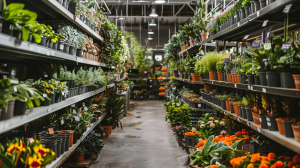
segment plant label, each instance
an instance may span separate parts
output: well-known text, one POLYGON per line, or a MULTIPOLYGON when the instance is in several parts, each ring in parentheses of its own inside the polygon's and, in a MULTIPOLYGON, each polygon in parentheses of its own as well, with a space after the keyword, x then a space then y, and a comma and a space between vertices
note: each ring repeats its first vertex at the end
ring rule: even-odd
POLYGON ((128 71, 131 72, 131 70, 128 71))
POLYGON ((7 77, 7 75, 3 75, 3 79, 6 79, 7 77))
POLYGON ((80 121, 80 118, 76 116, 75 117, 75 121, 80 121))
POLYGON ((143 98, 143 96, 140 97, 143 98))
POLYGON ((50 134, 54 134, 54 132, 53 128, 48 128, 49 135, 50 134))
POLYGON ((147 72, 148 71, 144 71, 145 75, 147 72))
POLYGON ((250 85, 248 85, 248 89, 250 90, 250 85))
POLYGON ((14 88, 14 92, 17 92, 17 88, 15 86, 14 88))
POLYGON ((251 127, 251 125, 248 121, 247 125, 250 127, 251 127))
POLYGON ((64 48, 64 44, 60 44, 60 49, 63 50, 64 48))
POLYGON ((267 121, 270 121, 270 118, 266 118, 267 121))
POLYGON ((224 62, 227 63, 231 62, 230 61, 230 58, 224 58, 224 62))
POLYGON ((151 82, 152 82, 151 78, 150 81, 151 82))
POLYGON ((261 118, 259 118, 260 122, 262 122, 261 118))
POLYGON ((257 128, 258 132, 261 132, 261 129, 259 128, 257 128))
POLYGON ((84 110, 87 111, 88 111, 88 109, 85 105, 84 110))
POLYGON ((252 43, 252 47, 255 48, 259 48, 260 44, 258 43, 252 43))
POLYGON ((260 14, 260 11, 257 11, 257 18, 260 14))
POLYGON ((213 85, 213 80, 212 83, 213 85))
POLYGON ((266 27, 268 22, 268 20, 265 20, 262 25, 262 27, 266 27))
POLYGON ((235 88, 237 88, 237 84, 234 84, 235 88))
POLYGON ((198 107, 201 107, 201 104, 198 104, 198 107))
POLYGON ((283 11, 283 13, 289 13, 290 10, 292 6, 292 4, 287 4, 289 5, 286 5, 283 11))
POLYGON ((251 86, 251 90, 253 90, 253 86, 251 86))
POLYGON ((77 114, 77 113, 75 109, 73 109, 73 114, 77 114))
POLYGON ((249 36, 249 35, 247 35, 242 39, 247 40, 249 36))
POLYGON ((239 21, 237 26, 239 27, 240 26, 240 22, 239 21))
POLYGON ((269 122, 267 122, 267 124, 270 128, 271 127, 271 123, 269 122))
POLYGON ((270 50, 271 48, 271 43, 267 43, 265 44, 264 45, 264 49, 266 50, 270 50))
POLYGON ((71 107, 75 107, 75 104, 72 104, 71 107))
POLYGON ((35 138, 32 137, 28 138, 28 141, 31 143, 35 142, 34 141, 34 139, 35 138))
POLYGON ((264 88, 262 88, 262 92, 266 93, 266 89, 264 88))
POLYGON ((282 50, 288 50, 290 48, 290 44, 286 43, 288 44, 282 44, 282 50))
POLYGON ((251 139, 256 143, 259 144, 259 142, 254 138, 251 139))
POLYGON ((64 120, 61 120, 61 125, 63 125, 64 124, 64 120))
POLYGON ((51 105, 47 110, 48 113, 51 112, 51 105))
POLYGON ((240 122, 240 120, 241 119, 237 118, 238 122, 240 122))
POLYGON ((47 97, 47 94, 43 94, 43 97, 47 97))
POLYGON ((150 88, 152 88, 152 85, 150 85, 150 88))

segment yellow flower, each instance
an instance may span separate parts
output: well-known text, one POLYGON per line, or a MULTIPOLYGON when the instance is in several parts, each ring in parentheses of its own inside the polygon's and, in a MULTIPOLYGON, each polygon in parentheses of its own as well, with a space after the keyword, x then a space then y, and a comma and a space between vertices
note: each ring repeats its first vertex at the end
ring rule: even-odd
POLYGON ((41 156, 39 155, 41 154, 36 155, 38 154, 33 154, 33 157, 29 157, 28 162, 29 168, 41 168, 42 162, 43 160, 41 156))
POLYGON ((46 87, 47 87, 47 84, 44 83, 43 86, 46 87))
POLYGON ((52 156, 56 155, 55 154, 55 152, 51 151, 52 156))
POLYGON ((51 93, 50 92, 47 88, 46 91, 47 93, 51 93))
POLYGON ((51 83, 50 87, 53 88, 53 85, 51 83))
POLYGON ((16 144, 10 143, 10 144, 7 150, 9 156, 10 154, 11 156, 14 151, 20 152, 25 151, 25 147, 24 149, 22 141, 21 139, 20 142, 21 145, 18 144, 20 143, 14 143, 16 144))
POLYGON ((47 155, 47 152, 51 151, 47 148, 44 148, 41 143, 39 146, 34 146, 33 149, 35 152, 35 153, 39 153, 40 155, 44 157, 45 156, 47 155))

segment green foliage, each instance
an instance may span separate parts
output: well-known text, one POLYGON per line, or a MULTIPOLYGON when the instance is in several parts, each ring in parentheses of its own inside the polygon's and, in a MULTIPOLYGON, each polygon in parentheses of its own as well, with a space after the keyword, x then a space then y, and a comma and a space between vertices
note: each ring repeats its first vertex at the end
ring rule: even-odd
POLYGON ((130 48, 132 52, 132 56, 134 61, 135 68, 145 67, 145 51, 143 47, 134 35, 134 33, 125 32, 125 39, 129 38, 130 42, 130 48))
POLYGON ((220 135, 222 130, 226 129, 225 128, 228 124, 226 120, 227 119, 221 119, 215 116, 211 113, 205 113, 207 114, 202 114, 202 117, 200 117, 198 123, 199 127, 199 131, 204 138, 208 138, 211 135, 220 135))
POLYGON ((85 150, 84 154, 96 154, 94 155, 100 154, 103 147, 104 147, 104 143, 102 142, 101 135, 97 133, 93 130, 85 137, 85 138, 81 144, 80 143, 80 147, 83 147, 85 150))

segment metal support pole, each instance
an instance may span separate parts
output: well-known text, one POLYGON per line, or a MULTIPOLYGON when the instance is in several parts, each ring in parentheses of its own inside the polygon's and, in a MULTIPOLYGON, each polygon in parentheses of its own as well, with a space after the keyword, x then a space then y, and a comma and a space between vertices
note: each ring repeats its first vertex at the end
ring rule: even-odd
POLYGON ((224 41, 224 45, 223 49, 224 53, 226 50, 226 41, 224 41))
POLYGON ((286 26, 287 22, 286 24, 286 18, 284 18, 284 43, 286 43, 286 26))
POLYGON ((239 45, 237 41, 236 44, 236 51, 237 53, 235 54, 239 55, 239 45))
POLYGON ((217 51, 219 54, 219 44, 218 40, 216 40, 216 45, 217 51))
POLYGON ((159 44, 159 19, 158 21, 158 46, 159 44))
POLYGON ((206 45, 204 45, 204 52, 206 55, 206 45))
POLYGON ((141 36, 141 23, 142 19, 141 18, 139 26, 140 28, 140 42, 142 45, 141 36))

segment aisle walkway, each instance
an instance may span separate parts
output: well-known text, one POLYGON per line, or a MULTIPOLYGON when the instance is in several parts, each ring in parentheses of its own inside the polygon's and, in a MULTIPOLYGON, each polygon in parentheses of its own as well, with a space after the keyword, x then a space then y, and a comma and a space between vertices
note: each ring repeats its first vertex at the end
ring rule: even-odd
POLYGON ((105 146, 100 157, 91 166, 91 168, 179 168, 177 158, 183 156, 187 155, 187 153, 179 147, 175 137, 170 127, 170 124, 165 121, 166 112, 161 101, 149 101, 131 101, 129 113, 134 114, 131 116, 127 116, 122 120, 123 130, 116 128, 109 137, 103 139, 105 146))

